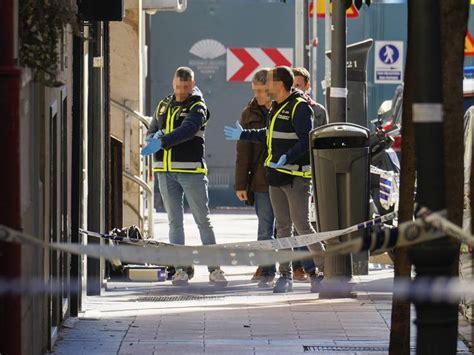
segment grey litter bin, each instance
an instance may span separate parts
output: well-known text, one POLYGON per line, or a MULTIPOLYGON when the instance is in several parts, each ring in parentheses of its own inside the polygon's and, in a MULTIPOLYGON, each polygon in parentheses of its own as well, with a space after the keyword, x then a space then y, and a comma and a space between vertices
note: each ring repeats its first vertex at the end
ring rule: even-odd
MULTIPOLYGON (((355 124, 342 122, 329 124, 313 130, 310 134, 311 155, 312 163, 312 175, 316 205, 317 227, 318 231, 327 231, 341 229, 367 220, 369 213, 369 179, 370 173, 369 136, 369 130, 364 127, 355 124)), ((353 261, 351 267, 351 258, 331 257, 325 259, 325 273, 328 278, 334 277, 351 278, 353 270, 354 275, 368 274, 368 252, 351 256, 353 261)), ((336 238, 328 242, 329 246, 351 238, 360 237, 364 231, 353 233, 347 237, 336 238)))

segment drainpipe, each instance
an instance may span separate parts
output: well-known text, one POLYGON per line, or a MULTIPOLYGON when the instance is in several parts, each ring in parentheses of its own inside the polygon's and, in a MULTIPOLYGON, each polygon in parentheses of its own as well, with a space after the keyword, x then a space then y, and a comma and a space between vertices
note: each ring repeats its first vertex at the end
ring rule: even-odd
MULTIPOLYGON (((18 4, 17 0, 1 0, 0 5, 0 43, 2 43, 2 51, 0 51, 0 109, 2 113, 0 117, 0 159, 2 166, 9 170, 0 176, 0 223, 16 230, 22 230, 20 203, 20 130, 20 101, 21 71, 16 65, 16 49, 18 4)), ((21 296, 15 296, 1 295, 0 300, 0 354, 22 354, 21 339, 21 296)), ((0 242, 0 279, 19 279, 21 275, 21 248, 19 244, 0 242)))

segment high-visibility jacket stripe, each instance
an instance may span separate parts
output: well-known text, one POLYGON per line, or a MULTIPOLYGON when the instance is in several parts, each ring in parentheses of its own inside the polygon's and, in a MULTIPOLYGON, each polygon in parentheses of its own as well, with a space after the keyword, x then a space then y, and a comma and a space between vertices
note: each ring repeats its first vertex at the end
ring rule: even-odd
MULTIPOLYGON (((202 164, 199 162, 182 162, 172 161, 172 164, 173 168, 184 169, 191 169, 202 168, 202 164)), ((153 168, 162 168, 164 167, 164 163, 162 162, 154 162, 153 164, 153 168)))
POLYGON ((306 102, 305 100, 301 98, 297 98, 297 102, 294 106, 292 110, 291 117, 293 121, 295 111, 298 105, 302 102, 306 102))
MULTIPOLYGON (((266 139, 268 154, 267 158, 265 161, 265 166, 270 167, 269 165, 272 161, 273 158, 272 153, 273 143, 273 139, 280 139, 295 140, 299 139, 295 132, 286 132, 274 131, 274 127, 279 115, 284 108, 290 103, 286 102, 272 117, 269 127, 267 130, 267 141, 266 139)), ((301 166, 294 164, 296 165, 286 165, 280 168, 274 169, 283 173, 306 178, 311 178, 311 167, 310 165, 299 167, 301 166)), ((295 104, 292 109, 291 120, 293 120, 295 111, 297 106, 302 102, 306 102, 307 101, 301 98, 297 98, 295 104)))
POLYGON ((268 165, 272 160, 272 137, 273 129, 275 124, 276 118, 280 113, 288 104, 290 102, 286 102, 272 117, 269 128, 267 131, 267 141, 266 139, 267 144, 268 156, 265 162, 265 166, 269 166, 268 165))
POLYGON ((294 140, 298 140, 299 138, 296 133, 292 132, 285 132, 273 131, 273 139, 279 139, 294 140))
MULTIPOLYGON (((165 130, 165 134, 169 134, 172 130, 171 126, 171 122, 175 120, 174 119, 176 115, 180 109, 180 107, 176 107, 171 114, 171 108, 168 108, 167 113, 166 126, 165 130)), ((171 150, 164 150, 163 157, 163 165, 162 169, 163 171, 167 171, 168 167, 168 156, 171 155, 171 150)))
MULTIPOLYGON (((296 164, 292 164, 294 165, 286 165, 282 166, 282 169, 290 170, 292 171, 296 171, 300 170, 300 166, 296 164)), ((306 171, 311 171, 311 167, 310 165, 306 165, 306 166, 301 167, 301 171, 305 172, 306 171)))

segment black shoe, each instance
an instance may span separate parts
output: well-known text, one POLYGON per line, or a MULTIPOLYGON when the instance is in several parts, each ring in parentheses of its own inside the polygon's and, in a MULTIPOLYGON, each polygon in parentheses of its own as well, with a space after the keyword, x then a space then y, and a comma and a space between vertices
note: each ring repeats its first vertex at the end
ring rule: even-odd
POLYGON ((188 275, 190 281, 194 276, 194 267, 192 266, 188 266, 190 267, 187 267, 186 271, 188 275))
POLYGON ((167 280, 172 280, 173 276, 176 272, 176 270, 174 266, 168 266, 166 270, 167 272, 167 280))
POLYGON ((321 281, 323 280, 324 276, 322 273, 316 274, 315 275, 314 273, 310 275, 311 291, 311 293, 319 293, 321 290, 321 281))
POLYGON ((259 287, 257 288, 272 288, 274 285, 274 276, 266 275, 262 276, 261 276, 260 280, 257 286, 259 287))
POLYGON ((286 276, 281 276, 277 281, 274 287, 273 288, 273 293, 285 293, 294 291, 292 290, 293 283, 292 279, 286 276))

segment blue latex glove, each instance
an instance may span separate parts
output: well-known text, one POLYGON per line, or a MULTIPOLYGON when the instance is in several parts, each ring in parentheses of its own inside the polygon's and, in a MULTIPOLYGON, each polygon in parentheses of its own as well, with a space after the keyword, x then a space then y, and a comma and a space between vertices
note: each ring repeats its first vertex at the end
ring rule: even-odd
POLYGON ((272 163, 274 162, 269 163, 269 167, 274 168, 280 168, 284 166, 286 164, 287 160, 287 155, 283 154, 279 159, 277 163, 272 163))
POLYGON ((163 130, 160 130, 156 132, 152 135, 151 135, 144 140, 148 143, 151 139, 156 139, 160 137, 164 136, 164 134, 163 130))
POLYGON ((148 140, 148 144, 141 150, 140 154, 143 156, 145 156, 153 154, 158 151, 162 148, 162 144, 160 138, 156 138, 155 139, 156 133, 154 137, 148 140))
POLYGON ((224 133, 226 140, 239 140, 242 132, 243 130, 242 126, 240 125, 238 121, 236 121, 236 128, 228 126, 225 126, 224 129, 224 133))

